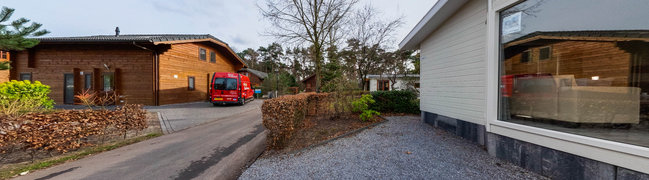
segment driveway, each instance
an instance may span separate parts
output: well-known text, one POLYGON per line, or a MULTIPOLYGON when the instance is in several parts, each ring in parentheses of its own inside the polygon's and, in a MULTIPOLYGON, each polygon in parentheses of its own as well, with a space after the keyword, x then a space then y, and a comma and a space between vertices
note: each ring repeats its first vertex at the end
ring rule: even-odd
POLYGON ((388 117, 389 121, 385 123, 366 130, 350 137, 339 139, 321 146, 295 154, 277 156, 259 159, 253 164, 241 175, 240 179, 454 179, 465 179, 469 180, 480 179, 547 179, 542 176, 491 156, 478 146, 445 131, 434 128, 422 122, 419 117, 407 116, 403 117, 388 117))
POLYGON ((108 179, 140 180, 147 179, 230 179, 235 178, 247 161, 259 155, 264 150, 265 130, 262 124, 260 108, 261 100, 244 106, 214 107, 210 104, 202 103, 193 103, 181 105, 164 106, 159 108, 152 108, 168 114, 172 127, 178 128, 177 132, 91 156, 75 161, 66 163, 18 177, 16 179, 89 179, 95 180, 108 179), (188 117, 180 118, 183 114, 188 117))
POLYGON ((214 107, 210 102, 196 102, 179 104, 175 104, 159 106, 149 106, 145 107, 148 111, 155 112, 160 112, 161 118, 161 125, 162 129, 165 134, 171 133, 218 119, 241 114, 248 111, 255 110, 260 111, 260 106, 264 102, 260 99, 248 102, 245 106, 232 105, 218 106, 214 107))

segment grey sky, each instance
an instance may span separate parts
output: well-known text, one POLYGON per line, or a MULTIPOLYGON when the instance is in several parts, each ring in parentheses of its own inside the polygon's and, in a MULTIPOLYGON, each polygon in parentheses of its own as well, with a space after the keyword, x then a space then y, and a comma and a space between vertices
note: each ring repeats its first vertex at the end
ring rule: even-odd
MULTIPOLYGON (((12 18, 24 17, 43 24, 45 28, 52 32, 46 36, 78 36, 108 34, 113 34, 115 26, 119 26, 122 34, 146 34, 175 33, 211 34, 221 39, 229 44, 237 51, 247 48, 256 48, 273 42, 273 38, 260 35, 265 29, 270 27, 261 16, 255 4, 263 4, 264 0, 123 0, 55 0, 0 0, 0 6, 5 6, 17 9, 12 18)), ((405 23, 395 34, 394 47, 416 24, 434 4, 437 0, 362 0, 359 5, 371 4, 377 9, 383 12, 382 16, 389 18, 404 16, 405 23)))

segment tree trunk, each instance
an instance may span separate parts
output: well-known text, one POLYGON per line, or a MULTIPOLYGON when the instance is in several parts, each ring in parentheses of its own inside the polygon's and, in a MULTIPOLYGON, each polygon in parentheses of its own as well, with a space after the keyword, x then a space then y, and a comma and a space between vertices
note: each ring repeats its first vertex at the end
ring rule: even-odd
POLYGON ((316 85, 315 89, 316 93, 320 93, 321 81, 320 75, 321 71, 321 57, 322 57, 320 44, 318 43, 314 43, 315 61, 315 75, 316 85))

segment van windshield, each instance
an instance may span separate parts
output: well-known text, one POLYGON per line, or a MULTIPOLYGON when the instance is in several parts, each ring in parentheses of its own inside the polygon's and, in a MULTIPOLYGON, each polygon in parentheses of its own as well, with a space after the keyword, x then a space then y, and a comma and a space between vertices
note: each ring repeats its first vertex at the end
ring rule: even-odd
POLYGON ((214 89, 217 90, 236 90, 237 88, 237 80, 233 78, 215 78, 214 81, 214 89))

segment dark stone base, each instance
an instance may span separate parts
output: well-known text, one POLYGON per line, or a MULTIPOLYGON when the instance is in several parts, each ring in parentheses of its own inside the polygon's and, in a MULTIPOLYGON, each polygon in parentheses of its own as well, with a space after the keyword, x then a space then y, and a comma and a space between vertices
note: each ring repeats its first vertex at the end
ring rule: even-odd
POLYGON ((619 179, 617 180, 625 179, 645 179, 649 180, 649 174, 644 173, 631 170, 564 152, 548 148, 508 137, 486 132, 485 127, 481 125, 432 113, 422 111, 422 120, 426 123, 445 130, 451 132, 470 141, 486 147, 488 151, 491 155, 517 165, 541 175, 554 179, 619 179))
POLYGON ((426 123, 438 128, 443 129, 450 132, 454 132, 456 135, 482 146, 486 146, 486 131, 485 126, 473 123, 440 115, 434 113, 430 113, 422 111, 422 120, 426 123))

